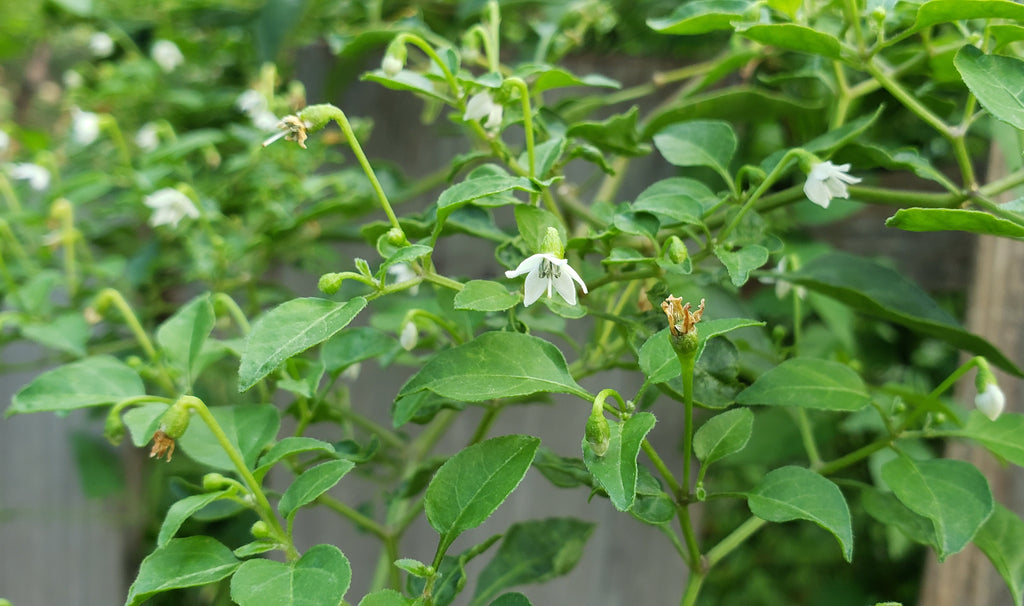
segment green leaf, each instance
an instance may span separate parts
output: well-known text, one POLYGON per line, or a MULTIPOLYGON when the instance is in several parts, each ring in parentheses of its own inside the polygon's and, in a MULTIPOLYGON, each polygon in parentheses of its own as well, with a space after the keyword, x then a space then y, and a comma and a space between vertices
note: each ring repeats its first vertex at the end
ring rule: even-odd
POLYGON ((1024 240, 1024 226, 981 211, 971 211, 960 209, 936 209, 910 208, 897 210, 895 215, 886 219, 886 227, 894 227, 908 231, 967 231, 1024 240))
POLYGON ((1013 512, 997 503, 992 515, 979 530, 973 541, 989 559, 1005 581, 1016 606, 1021 606, 1024 601, 1024 522, 1013 512))
POLYGON ((853 369, 841 363, 817 358, 792 358, 765 372, 751 385, 737 396, 736 401, 742 404, 759 404, 783 406, 793 406, 816 409, 840 411, 855 411, 869 405, 871 400, 863 380, 853 369))
POLYGON ((599 74, 590 74, 581 78, 573 74, 562 67, 538 64, 525 64, 516 68, 515 75, 524 79, 533 78, 531 90, 535 95, 544 91, 556 88, 575 86, 584 86, 614 88, 621 88, 621 84, 616 81, 599 74))
POLYGON ((156 339, 169 364, 184 377, 184 385, 190 388, 194 381, 198 360, 204 344, 212 331, 215 320, 215 312, 208 293, 195 298, 177 311, 156 330, 156 339))
POLYGON ((798 11, 802 4, 802 0, 768 0, 768 5, 772 8, 781 12, 782 12, 792 19, 795 19, 798 11))
POLYGON ((225 490, 188 496, 175 502, 168 510, 161 525, 157 539, 157 547, 162 546, 172 539, 182 524, 195 513, 210 503, 226 495, 229 491, 225 490))
POLYGON ((559 219, 552 213, 545 209, 526 204, 515 205, 514 214, 519 232, 528 249, 534 251, 540 251, 549 227, 555 228, 564 243, 567 238, 565 227, 559 219))
POLYGON ((638 195, 632 205, 634 210, 650 212, 661 218, 663 223, 670 223, 665 218, 687 224, 698 225, 702 224, 704 210, 714 203, 715 197, 709 188, 700 181, 684 177, 675 177, 657 181, 638 195))
POLYGON ((240 606, 339 606, 351 582, 351 569, 348 558, 334 545, 320 544, 311 548, 296 561, 285 563, 263 559, 248 560, 241 565, 231 580, 231 598, 240 606))
POLYGON ((347 302, 340 303, 318 298, 299 298, 288 301, 271 310, 257 320, 248 336, 241 358, 239 373, 239 392, 247 390, 274 370, 287 359, 328 339, 343 329, 368 304, 364 297, 357 297, 347 302))
POLYGON ((400 264, 409 263, 426 255, 432 252, 432 248, 428 246, 415 244, 411 244, 398 249, 385 260, 381 265, 378 272, 378 277, 382 276, 389 267, 400 264))
POLYGON ((308 0, 269 0, 260 7, 253 25, 254 31, 261 64, 275 61, 289 32, 301 18, 308 0))
POLYGON ((567 131, 567 136, 581 138, 592 144, 603 151, 629 156, 635 156, 646 155, 649 151, 649 147, 641 141, 637 126, 639 108, 635 105, 627 112, 615 115, 603 121, 597 122, 591 121, 574 123, 567 131))
POLYGON ((323 463, 307 470, 295 479, 282 496, 278 506, 279 511, 284 518, 290 519, 298 509, 312 502, 339 482, 356 464, 346 459, 340 459, 323 463))
POLYGON ((1024 20, 1024 6, 1009 0, 933 0, 922 3, 918 11, 913 30, 919 30, 936 24, 969 19, 992 19, 1001 18, 1019 21, 1024 20))
POLYGON ((569 393, 586 397, 586 393, 569 374, 564 357, 556 347, 543 339, 519 333, 499 332, 488 332, 463 345, 440 352, 428 361, 399 391, 399 398, 427 390, 440 396, 466 402, 475 402, 505 397, 525 396, 541 392, 569 393))
POLYGON ((227 547, 209 536, 196 536, 170 540, 143 559, 137 577, 129 589, 126 606, 137 606, 156 594, 173 589, 198 586, 218 581, 232 574, 241 564, 227 547))
POLYGON ((621 511, 628 511, 632 508, 636 494, 637 474, 637 457, 643 440, 657 421, 652 413, 642 412, 634 415, 622 423, 609 423, 610 439, 608 451, 600 457, 595 454, 584 436, 582 447, 586 466, 608 494, 614 506, 621 511))
MULTIPOLYGON (((245 462, 250 469, 254 467, 256 459, 263 448, 267 444, 276 436, 280 426, 280 413, 273 404, 245 405, 212 407, 210 411, 228 438, 241 453, 245 462)), ((178 441, 179 446, 193 460, 216 469, 234 471, 235 466, 207 425, 197 416, 193 416, 187 430, 178 441)))
POLYGON ((394 76, 389 76, 379 69, 362 75, 361 79, 375 82, 391 90, 407 91, 417 93, 449 105, 454 105, 455 101, 446 95, 439 92, 432 79, 412 70, 403 70, 394 76))
POLYGON ((966 425, 962 430, 955 430, 946 434, 972 439, 979 443, 992 453, 1016 465, 1024 467, 1024 418, 1023 414, 1003 413, 994 421, 989 419, 978 411, 973 411, 970 416, 966 425))
POLYGON ((937 548, 937 540, 932 522, 928 519, 913 512, 900 502, 892 493, 869 487, 865 487, 862 491, 862 503, 866 512, 879 522, 896 528, 907 537, 921 544, 937 548))
POLYGON ((1024 372, 989 342, 965 330, 931 298, 913 283, 895 271, 864 258, 840 253, 832 253, 812 259, 798 271, 780 276, 785 280, 832 297, 859 311, 909 327, 917 332, 943 340, 959 348, 984 356, 997 366, 1018 377, 1024 376, 1024 372))
POLYGON ((479 575, 475 592, 469 606, 482 605, 506 589, 514 586, 544 582, 569 573, 581 558, 587 541, 594 529, 596 524, 572 518, 549 518, 542 520, 522 522, 512 525, 505 535, 496 554, 479 575))
POLYGON ((841 45, 838 39, 833 36, 822 31, 791 23, 781 23, 777 24, 762 24, 737 26, 736 31, 743 36, 767 46, 773 46, 822 56, 833 59, 839 59, 841 55, 841 45))
POLYGON ((25 337, 47 347, 66 352, 78 357, 87 357, 86 345, 91 333, 91 328, 81 313, 74 312, 59 315, 44 322, 23 324, 20 328, 21 334, 25 337))
POLYGON ((749 408, 737 408, 719 414, 711 418, 700 427, 694 435, 693 440, 694 453, 705 466, 743 449, 746 445, 752 433, 754 416, 749 408))
POLYGON ((302 436, 290 436, 282 439, 273 446, 259 458, 259 465, 257 472, 266 470, 279 461, 289 456, 300 453, 315 451, 334 455, 336 451, 332 444, 318 439, 302 436))
POLYGON ((732 181, 727 168, 737 148, 737 140, 731 125, 727 122, 715 120, 694 120, 692 121, 675 123, 664 128, 653 138, 655 146, 668 162, 676 166, 706 166, 716 171, 728 183, 732 181))
POLYGON ((516 592, 510 592, 500 596, 491 602, 489 606, 532 606, 531 602, 524 594, 516 592))
POLYGON ((459 534, 484 522, 520 483, 530 466, 540 442, 540 438, 518 435, 508 435, 489 439, 465 448, 454 455, 439 468, 427 488, 425 496, 425 510, 429 523, 440 535, 445 546, 449 545, 459 534))
POLYGON ((664 18, 647 20, 647 25, 659 33, 685 35, 701 34, 717 30, 733 30, 732 22, 740 18, 750 7, 752 3, 748 0, 696 0, 688 2, 680 3, 677 9, 669 16, 664 18))
POLYGON ((519 301, 518 296, 509 292, 503 284, 497 282, 485 280, 471 280, 465 284, 463 289, 454 296, 454 308, 460 310, 489 311, 502 311, 514 307, 519 301))
POLYGON ((353 327, 343 331, 323 343, 320 351, 325 370, 332 375, 340 372, 347 367, 364 360, 376 358, 384 355, 393 350, 397 345, 396 340, 390 335, 379 329, 370 327, 353 327))
POLYGON ((937 539, 937 554, 939 561, 962 550, 992 513, 994 505, 992 495, 986 479, 975 466, 965 461, 942 459, 915 461, 904 455, 887 463, 882 469, 882 478, 900 501, 912 511, 931 520, 937 539))
POLYGON ((659 482, 645 466, 637 466, 636 496, 630 514, 635 518, 643 523, 655 526, 660 526, 670 523, 676 514, 676 508, 673 499, 663 491, 659 482))
POLYGON ((468 179, 450 187, 441 193, 437 202, 437 226, 434 231, 438 233, 446 218, 456 209, 468 203, 483 198, 515 190, 537 193, 537 187, 528 179, 524 177, 501 175, 492 175, 468 179))
MULTIPOLYGON (((1014 57, 985 54, 971 44, 965 44, 957 53, 954 59, 954 64, 967 86, 984 108, 996 118, 1013 126, 1018 129, 1024 129, 1024 61, 1014 57)), ((1013 3, 1007 3, 1013 6, 1024 16, 1024 6, 1013 3)))
POLYGON ((840 544, 844 559, 852 562, 853 534, 849 509, 840 489, 826 478, 806 468, 787 466, 769 472, 754 491, 748 494, 748 505, 754 515, 771 522, 783 522, 800 519, 812 521, 834 535, 840 544))
POLYGON ((730 250, 724 246, 718 246, 714 247, 714 253, 728 271, 732 284, 737 287, 743 286, 749 279, 750 272, 762 266, 768 261, 769 255, 768 249, 759 245, 748 245, 735 250, 730 250))
MULTIPOLYGON (((680 364, 669 339, 669 328, 666 327, 646 340, 639 353, 639 365, 650 383, 664 383, 681 375, 681 369, 680 364)), ((708 341, 713 338, 740 328, 759 326, 763 326, 764 322, 754 320, 737 318, 727 318, 704 321, 698 324, 699 343, 696 358, 699 361, 708 341)))
POLYGON ((59 367, 39 375, 15 394, 5 416, 21 413, 48 411, 66 411, 79 408, 111 404, 127 398, 145 395, 145 388, 138 374, 131 368, 117 359, 107 356, 94 356, 59 367))
POLYGON ((382 589, 368 594, 359 602, 358 606, 412 606, 413 600, 405 597, 400 593, 391 589, 382 589))

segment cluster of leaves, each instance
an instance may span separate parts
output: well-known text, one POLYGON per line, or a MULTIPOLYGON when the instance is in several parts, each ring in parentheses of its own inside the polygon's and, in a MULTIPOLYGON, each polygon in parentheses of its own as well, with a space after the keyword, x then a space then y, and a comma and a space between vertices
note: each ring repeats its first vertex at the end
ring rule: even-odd
MULTIPOLYGON (((381 3, 311 3, 307 14, 286 11, 287 1, 224 9, 179 7, 207 18, 185 32, 110 21, 113 53, 69 66, 76 84, 57 99, 19 108, 4 166, 30 161, 46 170, 53 183, 35 189, 12 169, 0 176, 10 218, 0 222, 4 299, 2 341, 29 339, 60 353, 63 362, 17 392, 6 414, 104 408, 106 437, 189 457, 181 494, 161 517, 153 551, 143 561, 125 603, 140 604, 171 590, 222 582, 235 604, 339 604, 346 598, 353 572, 340 546, 321 544, 298 553, 293 523, 306 506, 324 506, 380 539, 386 567, 360 605, 450 604, 467 583, 466 563, 498 547, 476 580, 470 604, 529 605, 509 588, 565 575, 580 559, 595 525, 572 517, 522 521, 459 554, 448 553, 458 537, 486 521, 534 467, 559 488, 585 490, 667 535, 690 573, 683 604, 694 604, 706 578, 766 524, 805 519, 833 535, 844 561, 854 560, 854 511, 945 559, 974 542, 990 557, 1019 605, 1024 595, 1024 520, 994 501, 986 479, 972 464, 934 456, 927 441, 970 439, 1012 464, 1024 465, 1020 414, 970 414, 942 395, 973 366, 986 386, 990 363, 1019 378, 1021 369, 985 339, 971 333, 922 289, 883 263, 803 242, 802 225, 870 202, 901 207, 886 225, 909 231, 955 230, 1024 239, 1024 217, 1018 203, 996 204, 992 198, 1024 184, 1019 164, 998 182, 980 183, 973 165, 994 134, 1012 143, 1024 127, 1024 62, 1016 55, 1024 7, 1008 0, 900 2, 696 0, 643 22, 653 38, 718 49, 696 62, 627 88, 602 74, 579 75, 558 63, 577 43, 623 35, 604 2, 591 1, 503 16, 497 3, 459 2, 454 33, 446 11, 385 14, 381 3), (421 211, 394 212, 397 202, 439 184, 436 175, 419 181, 374 166, 361 151, 368 127, 328 104, 306 106, 302 86, 280 88, 275 67, 238 72, 238 57, 275 59, 293 27, 294 43, 323 38, 339 56, 383 50, 383 64, 362 79, 423 99, 426 120, 450 119, 475 147, 436 166, 445 188, 421 211), (530 435, 488 436, 503 409, 564 393, 594 406, 579 452, 558 454, 530 435), (582 276, 587 296, 524 301, 515 282, 465 278, 461 269, 435 267, 434 251, 467 234, 494 262, 495 276, 541 254, 526 283, 582 276), (898 370, 879 374, 858 322, 880 331, 895 324, 944 349, 937 364, 903 361, 898 370), (379 396, 390 405, 391 428, 380 425, 344 384, 368 360, 414 366, 412 378, 379 396), (803 174, 834 160, 872 183, 848 188, 853 202, 804 197, 803 174), (684 407, 683 468, 677 476, 649 441, 659 408, 684 407), (752 514, 703 544, 689 510, 704 501, 739 503, 752 514), (464 449, 447 458, 435 446, 467 405, 485 411, 464 449), (438 535, 431 563, 402 557, 401 537, 422 514, 438 535), (351 471, 381 482, 373 511, 328 494, 351 471), (618 201, 630 162, 648 155, 674 173, 618 201), (142 197, 169 186, 194 207, 169 223, 152 219, 142 197), (296 297, 271 271, 280 265, 314 271, 325 297, 296 297), (669 294, 702 306, 689 350, 672 310, 657 309, 669 294), (636 391, 591 393, 580 381, 601 385, 607 371, 626 368, 638 376, 636 391), (293 114, 280 123, 288 140, 261 149, 260 111, 293 114), (244 535, 185 530, 190 519, 251 523, 244 535), (169 38, 189 60, 170 67, 145 49, 169 38), (753 285, 753 276, 790 286, 786 310, 753 285), (364 242, 371 260, 336 261, 331 244, 364 242), (887 188, 887 173, 912 174, 926 191, 887 188), (156 125, 156 145, 125 139, 147 121, 156 125), (72 116, 46 129, 26 126, 36 114, 72 116), (527 60, 504 64, 501 43, 515 42, 527 60), (357 163, 338 169, 337 143, 348 144, 357 163), (959 349, 979 356, 954 371, 946 362, 959 349), (83 137, 75 119, 96 119, 100 136, 83 137), (667 100, 642 114, 641 102, 668 90, 667 100), (292 479, 281 487, 266 480, 272 468, 292 479), (313 425, 331 435, 331 442, 306 435, 313 425), (567 174, 581 164, 586 178, 572 182, 567 174), (296 428, 282 437, 285 416, 296 428)), ((63 1, 61 12, 103 17, 92 4, 63 1)), ((90 37, 75 32, 60 42, 79 49, 90 37)), ((848 193, 831 184, 829 198, 848 193)))

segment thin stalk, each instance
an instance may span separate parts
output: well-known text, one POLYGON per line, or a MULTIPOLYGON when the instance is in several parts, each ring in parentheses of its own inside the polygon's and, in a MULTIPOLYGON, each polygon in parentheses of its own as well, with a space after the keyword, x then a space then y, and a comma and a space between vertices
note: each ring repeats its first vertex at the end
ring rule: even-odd
POLYGON ((528 160, 528 176, 532 179, 536 177, 535 170, 535 151, 532 118, 532 112, 529 97, 529 89, 526 83, 521 78, 515 77, 507 78, 505 82, 519 89, 520 93, 524 124, 525 136, 528 160))
POLYGON ((340 127, 344 134, 359 163, 371 184, 391 225, 404 234, 399 222, 383 189, 359 142, 345 114, 336 107, 337 113, 333 118, 340 127))
POLYGON ((212 295, 212 301, 215 307, 219 306, 226 310, 243 335, 249 334, 251 327, 245 314, 238 305, 236 301, 226 293, 219 292, 212 295))
POLYGON ((766 521, 755 516, 752 516, 743 523, 721 541, 709 550, 706 555, 707 567, 710 568, 720 561, 766 524, 766 521))
POLYGON ((681 501, 686 499, 687 495, 668 467, 660 457, 657 452, 646 438, 641 442, 641 447, 665 481, 676 500, 681 501))
POLYGON ((2 194, 7 203, 8 209, 15 215, 20 214, 22 210, 19 200, 5 174, 0 174, 0 194, 2 194))
MULTIPOLYGON (((687 355, 679 355, 684 393, 684 408, 685 420, 683 450, 683 481, 682 488, 688 497, 691 487, 691 472, 693 452, 693 388, 695 357, 695 351, 687 355)), ((696 567, 700 561, 700 551, 687 505, 684 502, 679 510, 681 526, 690 555, 691 566, 696 567)), ((694 568, 690 568, 692 573, 694 568)))
POLYGON ((382 525, 339 500, 325 494, 317 498, 317 502, 333 510, 354 523, 360 528, 372 534, 382 540, 387 540, 390 536, 387 531, 382 525))
POLYGON ((744 204, 726 227, 721 230, 717 237, 718 242, 723 242, 728 235, 738 226, 742 219, 762 196, 789 168, 789 166, 794 157, 808 153, 800 149, 793 149, 788 151, 765 178, 761 183, 747 199, 744 204))

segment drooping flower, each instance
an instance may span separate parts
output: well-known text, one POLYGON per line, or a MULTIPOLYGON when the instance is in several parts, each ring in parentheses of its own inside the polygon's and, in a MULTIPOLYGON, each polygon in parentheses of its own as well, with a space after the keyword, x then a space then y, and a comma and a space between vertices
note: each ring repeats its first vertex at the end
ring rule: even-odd
POLYGON ((96 113, 84 111, 79 108, 75 107, 72 110, 72 122, 71 127, 73 140, 82 146, 86 146, 92 143, 99 137, 101 129, 100 120, 100 116, 96 113))
POLYGON ((160 39, 154 42, 151 48, 151 55, 153 59, 165 73, 169 73, 184 62, 184 56, 176 44, 172 41, 160 39))
POLYGON ((42 191, 48 188, 51 176, 49 171, 45 168, 39 165, 31 163, 14 163, 9 165, 8 171, 12 179, 28 181, 29 185, 33 190, 42 191))
POLYGON ((805 194, 810 201, 824 208, 828 208, 832 199, 836 197, 847 199, 849 195, 846 185, 859 183, 861 179, 848 175, 851 164, 835 165, 829 161, 814 164, 809 173, 803 189, 805 194))
POLYGON ((400 344, 405 350, 410 351, 414 349, 418 342, 418 329, 413 321, 407 321, 403 327, 399 338, 400 344))
POLYGON ((96 58, 104 58, 110 56, 114 50, 114 42, 110 35, 104 32, 97 32, 91 36, 88 45, 91 52, 96 58))
POLYGON ((136 145, 141 149, 145 151, 154 151, 159 145, 159 130, 157 125, 152 122, 146 122, 136 133, 134 139, 136 145))
POLYGON ((982 392, 978 393, 975 398, 975 404, 976 408, 992 421, 996 420, 1005 408, 1005 394, 997 384, 993 383, 988 383, 982 392))
POLYGON ((503 114, 503 109, 502 105, 495 103, 494 99, 489 91, 484 91, 474 95, 468 100, 463 118, 465 121, 475 121, 487 116, 484 127, 489 130, 494 130, 501 126, 503 114))
POLYGON ((145 205, 153 209, 149 222, 152 227, 167 225, 174 227, 186 216, 193 218, 199 218, 199 212, 193 203, 186 195, 174 188, 163 188, 145 197, 145 205))
POLYGON ((382 60, 381 70, 389 77, 395 77, 403 70, 404 66, 403 62, 397 57, 388 53, 382 60))
POLYGON ((529 257, 519 264, 515 270, 505 271, 506 277, 511 278, 526 274, 524 286, 524 306, 528 306, 535 302, 545 291, 550 299, 553 291, 557 292, 569 305, 575 305, 577 301, 576 289, 573 281, 579 284, 585 294, 587 287, 577 272, 569 265, 567 260, 550 253, 538 253, 529 257))

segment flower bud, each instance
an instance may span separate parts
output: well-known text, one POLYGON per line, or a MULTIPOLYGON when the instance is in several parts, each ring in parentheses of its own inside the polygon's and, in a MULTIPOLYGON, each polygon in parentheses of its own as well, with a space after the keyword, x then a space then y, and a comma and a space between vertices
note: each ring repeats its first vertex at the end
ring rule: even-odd
POLYGON ((540 248, 539 253, 550 254, 560 259, 564 258, 564 248, 561 237, 557 229, 549 226, 546 231, 543 239, 540 244, 540 248))
POLYGON ((978 370, 975 383, 978 393, 975 399, 975 407, 992 421, 996 420, 1005 408, 1005 395, 997 383, 996 378, 985 358, 978 357, 978 370))
POLYGON ((160 428, 154 433, 153 442, 149 456, 159 458, 166 454, 167 462, 171 460, 175 446, 175 440, 181 437, 187 430, 190 418, 190 409, 188 403, 191 396, 183 396, 170 406, 161 419, 160 428))
POLYGON ((381 65, 382 71, 389 77, 395 77, 403 70, 407 59, 407 54, 404 36, 399 35, 391 41, 387 49, 381 65))
POLYGON ((106 418, 104 425, 104 435, 109 442, 115 446, 119 445, 124 439, 126 432, 125 426, 120 416, 121 409, 118 406, 112 407, 106 418))
POLYGON ((271 537, 271 533, 267 524, 262 520, 258 520, 251 525, 250 531, 253 537, 259 539, 266 539, 271 537))
POLYGON ((412 351, 416 346, 418 342, 418 330, 415 323, 409 319, 404 325, 401 332, 399 340, 402 347, 407 351, 412 351))
POLYGON ((203 491, 211 492, 223 489, 231 485, 233 482, 221 474, 214 472, 205 474, 202 480, 203 491))
POLYGON ((386 233, 387 242, 393 246, 398 247, 404 247, 410 244, 405 234, 400 228, 393 227, 386 233))
POLYGON ((610 426, 599 405, 594 407, 585 425, 585 437, 592 450, 597 457, 603 457, 609 448, 610 440, 610 426))
POLYGON ((306 107, 298 112, 297 116, 305 125, 308 130, 314 132, 324 128, 328 122, 338 116, 340 112, 338 108, 330 104, 317 104, 306 107))
POLYGON ((679 237, 673 235, 666 241, 665 252, 667 259, 676 265, 682 263, 688 259, 688 250, 685 244, 679 237))
POLYGON ((323 274, 318 281, 318 290, 328 295, 336 293, 339 289, 344 279, 341 273, 331 273, 323 274))

